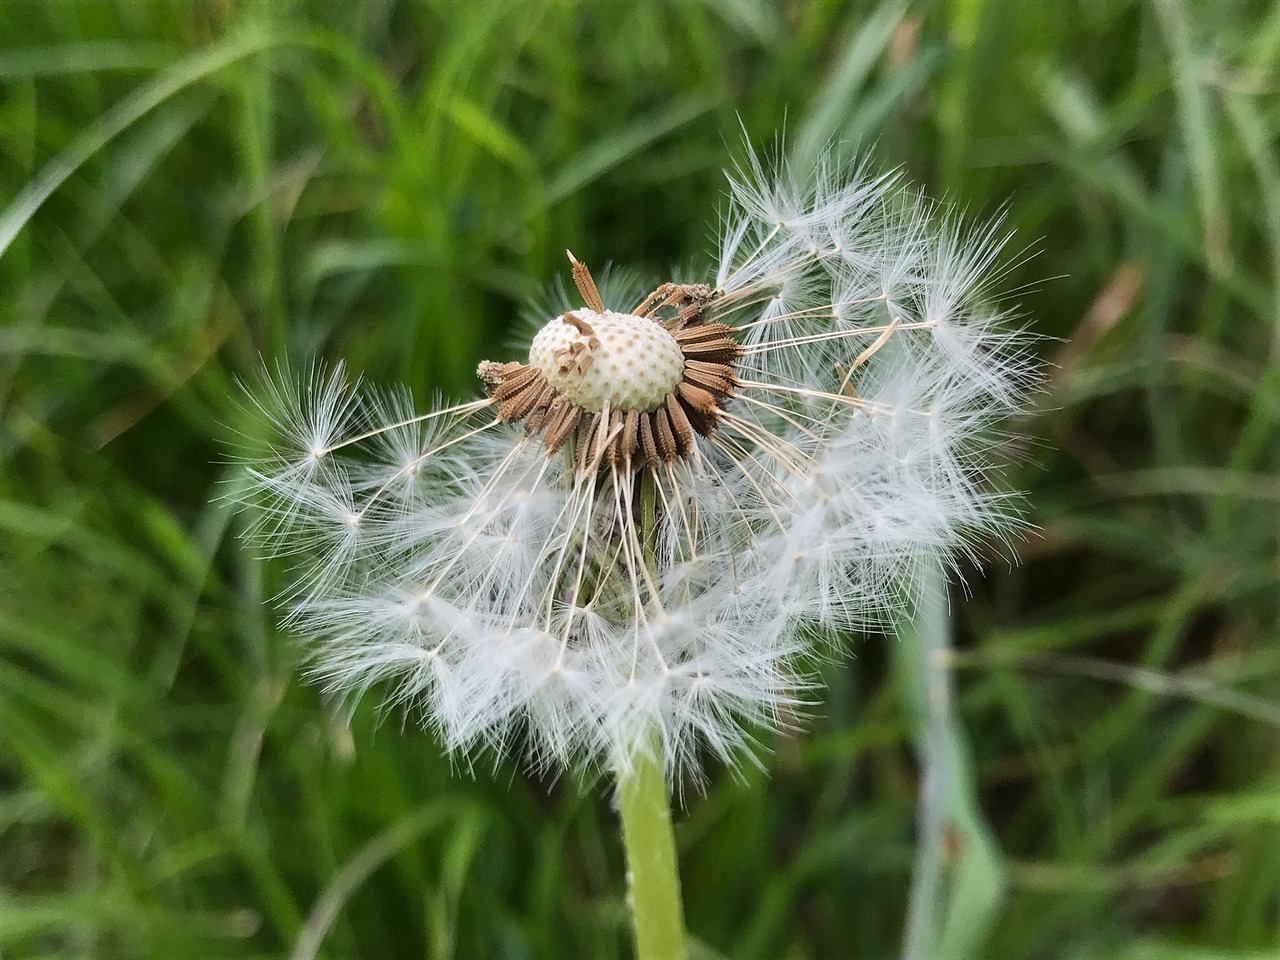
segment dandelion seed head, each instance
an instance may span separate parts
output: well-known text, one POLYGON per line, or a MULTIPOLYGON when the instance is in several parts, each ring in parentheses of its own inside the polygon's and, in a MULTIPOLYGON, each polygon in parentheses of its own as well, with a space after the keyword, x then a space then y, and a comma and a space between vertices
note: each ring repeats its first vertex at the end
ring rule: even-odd
POLYGON ((730 177, 731 205, 723 216, 716 264, 703 283, 661 282, 642 297, 629 284, 597 286, 587 265, 569 254, 579 304, 547 310, 525 353, 480 363, 481 398, 418 412, 404 393, 374 393, 348 384, 340 371, 274 380, 254 402, 274 427, 275 441, 250 459, 258 542, 298 562, 287 622, 308 641, 312 673, 330 692, 355 700, 377 690, 454 750, 519 750, 536 765, 562 770, 607 763, 621 768, 657 734, 670 773, 697 769, 706 757, 735 765, 751 754, 757 731, 787 723, 816 692, 807 664, 835 649, 820 639, 890 624, 910 602, 925 566, 1017 529, 1015 503, 988 482, 1001 461, 999 423, 1022 407, 1038 376, 1027 339, 989 299, 1000 243, 996 225, 970 231, 890 178, 825 161, 809 176, 753 158, 730 177))
POLYGON ((658 408, 683 379, 685 357, 676 338, 654 319, 610 311, 600 314, 587 308, 550 321, 534 338, 529 352, 529 366, 541 374, 555 390, 588 412, 599 413, 606 405, 625 414, 633 410, 647 414, 658 408), (568 316, 577 321, 577 326, 568 322, 568 316))

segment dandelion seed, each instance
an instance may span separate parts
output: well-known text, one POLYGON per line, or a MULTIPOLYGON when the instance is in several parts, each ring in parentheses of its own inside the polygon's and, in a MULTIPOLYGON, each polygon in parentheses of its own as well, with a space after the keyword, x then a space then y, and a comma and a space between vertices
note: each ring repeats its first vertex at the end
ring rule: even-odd
POLYGON ((778 725, 811 690, 804 666, 820 634, 884 624, 911 598, 923 563, 1006 533, 1017 520, 1008 499, 987 488, 995 460, 992 427, 1019 407, 1035 379, 1024 338, 987 300, 983 286, 1000 246, 993 227, 970 233, 889 179, 827 164, 807 185, 768 171, 754 159, 734 175, 715 268, 704 283, 661 283, 642 295, 622 292, 568 254, 580 303, 560 303, 533 337, 527 355, 481 362, 482 398, 424 413, 343 385, 340 372, 273 387, 261 405, 278 419, 278 446, 251 466, 262 509, 256 530, 268 548, 303 558, 290 621, 311 643, 314 673, 332 690, 357 696, 376 686, 417 714, 452 751, 527 742, 533 762, 561 769, 592 762, 622 763, 656 737, 669 775, 709 755, 736 764, 751 746, 751 730, 778 725))

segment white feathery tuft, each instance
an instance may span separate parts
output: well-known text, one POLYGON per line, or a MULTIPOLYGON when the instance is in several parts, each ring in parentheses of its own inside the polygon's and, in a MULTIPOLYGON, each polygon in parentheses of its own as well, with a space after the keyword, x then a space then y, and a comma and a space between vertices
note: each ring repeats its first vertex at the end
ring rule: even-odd
MULTIPOLYGON (((815 638, 890 624, 912 597, 926 564, 1012 532, 1019 523, 1013 499, 990 486, 1000 462, 1000 422, 1021 409, 1038 379, 1027 336, 994 306, 988 291, 1001 247, 997 223, 973 231, 888 178, 829 162, 805 180, 790 170, 770 171, 754 156, 732 175, 706 321, 728 324, 739 347, 734 389, 686 454, 633 464, 605 454, 611 435, 579 433, 589 456, 574 458, 571 445, 548 453, 537 433, 500 418, 488 397, 417 414, 403 393, 377 395, 346 383, 341 368, 294 381, 278 375, 254 402, 275 433, 271 448, 248 463, 257 511, 251 535, 269 551, 298 560, 297 587, 288 599, 290 624, 309 642, 313 675, 334 693, 357 698, 374 689, 413 714, 452 751, 525 744, 533 763, 558 770, 599 762, 621 767, 658 732, 669 774, 697 769, 706 756, 733 765, 751 754, 758 731, 786 724, 814 693, 807 665, 831 650, 815 638)), ((590 402, 607 416, 617 396, 596 376, 590 402)), ((590 339, 583 333, 556 332, 556 351, 590 339)), ((607 302, 606 309, 631 318, 632 302, 607 302)), ((606 316, 579 309, 575 324, 606 316)))

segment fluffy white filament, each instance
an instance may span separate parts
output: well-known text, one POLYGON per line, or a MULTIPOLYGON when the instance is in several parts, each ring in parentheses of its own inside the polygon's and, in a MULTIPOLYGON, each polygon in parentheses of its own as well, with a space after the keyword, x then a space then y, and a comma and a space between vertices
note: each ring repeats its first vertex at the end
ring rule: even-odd
POLYGON ((259 506, 256 534, 271 550, 299 558, 299 580, 290 602, 292 626, 309 640, 314 672, 332 690, 356 697, 373 688, 416 714, 451 750, 525 742, 534 761, 555 768, 630 755, 657 728, 672 773, 708 753, 733 764, 754 732, 778 724, 810 687, 805 664, 822 635, 885 623, 911 598, 920 564, 1006 531, 1015 520, 1007 500, 989 489, 995 423, 1018 409, 1035 377, 1022 336, 989 304, 984 290, 999 244, 990 229, 971 233, 894 182, 831 164, 804 184, 753 161, 733 177, 715 274, 701 279, 720 294, 708 318, 730 324, 743 348, 733 397, 710 436, 698 436, 692 455, 636 471, 599 455, 581 472, 563 450, 550 453, 520 425, 498 422, 487 399, 415 414, 404 400, 358 392, 337 371, 299 383, 277 382, 258 402, 276 428, 272 451, 250 463, 259 506))

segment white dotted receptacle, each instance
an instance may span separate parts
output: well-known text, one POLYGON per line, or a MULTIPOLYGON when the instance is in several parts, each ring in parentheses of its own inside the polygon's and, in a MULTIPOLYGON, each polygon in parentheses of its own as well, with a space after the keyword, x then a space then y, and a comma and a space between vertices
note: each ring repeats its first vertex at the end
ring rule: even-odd
POLYGON ((612 410, 649 412, 658 408, 683 378, 684 354, 675 338, 655 320, 629 314, 581 309, 572 313, 593 331, 589 334, 558 317, 544 326, 532 340, 529 362, 554 388, 586 410, 598 413, 607 399, 612 410))

